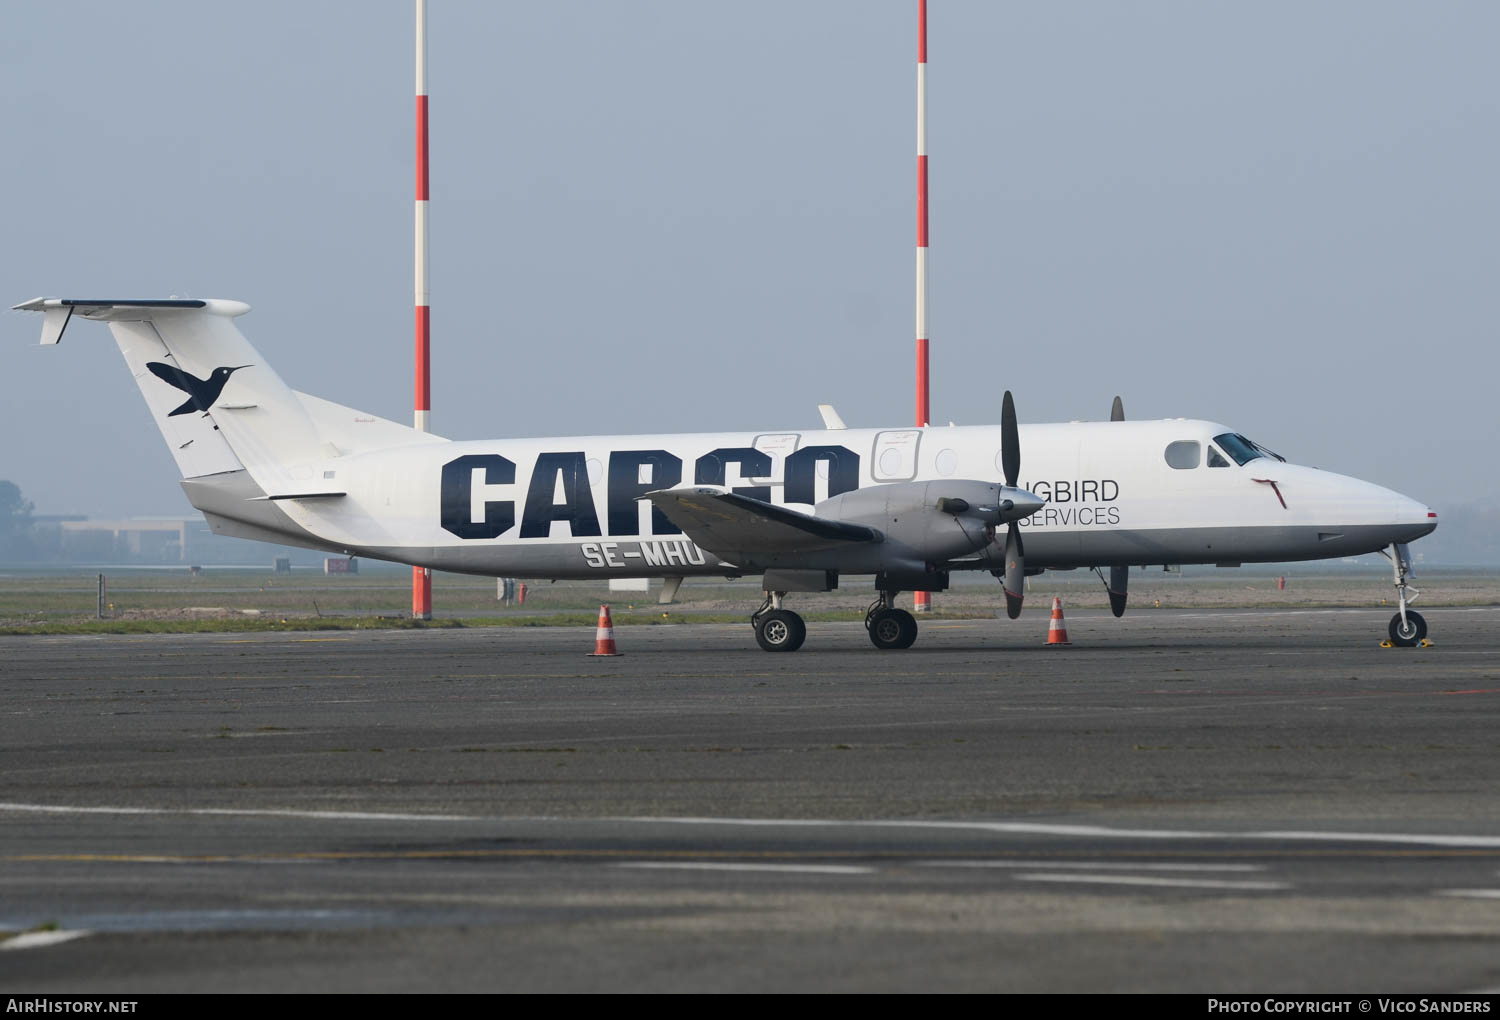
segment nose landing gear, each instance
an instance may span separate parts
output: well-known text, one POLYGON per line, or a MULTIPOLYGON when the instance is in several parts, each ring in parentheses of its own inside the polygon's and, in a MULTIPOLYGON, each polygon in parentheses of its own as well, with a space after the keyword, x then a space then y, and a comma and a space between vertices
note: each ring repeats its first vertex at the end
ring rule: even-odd
POLYGON ((1392 617, 1388 626, 1389 643, 1397 647, 1415 647, 1426 639, 1427 625, 1423 616, 1407 608, 1421 593, 1409 585, 1408 579, 1413 574, 1408 546, 1403 543, 1395 543, 1387 550, 1380 551, 1393 563, 1394 582, 1398 599, 1398 612, 1392 617))

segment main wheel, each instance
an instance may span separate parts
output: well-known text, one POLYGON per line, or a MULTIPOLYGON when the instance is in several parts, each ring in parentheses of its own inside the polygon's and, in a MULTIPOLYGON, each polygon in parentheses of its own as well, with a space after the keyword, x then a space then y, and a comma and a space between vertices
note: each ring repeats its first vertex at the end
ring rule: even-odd
POLYGON ((1392 644, 1399 647, 1415 647, 1427 636, 1427 626, 1425 620, 1420 614, 1408 610, 1403 621, 1403 615, 1398 613, 1393 616, 1388 627, 1389 638, 1392 644))
POLYGON ((799 649, 807 636, 805 623, 799 615, 794 612, 786 610, 772 610, 759 617, 755 624, 756 639, 763 650, 774 652, 790 652, 799 649))
POLYGON ((914 617, 908 612, 898 609, 884 609, 873 614, 869 621, 868 630, 871 641, 879 649, 907 649, 916 641, 918 627, 914 617))

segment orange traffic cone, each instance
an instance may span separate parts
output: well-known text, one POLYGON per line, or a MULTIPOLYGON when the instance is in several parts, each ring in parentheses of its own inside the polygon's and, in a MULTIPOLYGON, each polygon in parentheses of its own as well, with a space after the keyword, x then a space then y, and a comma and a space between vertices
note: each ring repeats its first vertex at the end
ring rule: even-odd
POLYGON ((592 657, 619 656, 623 654, 616 650, 613 628, 609 605, 601 605, 596 634, 596 644, 595 651, 589 654, 592 657))
POLYGON ((1050 624, 1046 643, 1048 647, 1066 645, 1070 644, 1064 622, 1060 598, 1054 596, 1050 624))

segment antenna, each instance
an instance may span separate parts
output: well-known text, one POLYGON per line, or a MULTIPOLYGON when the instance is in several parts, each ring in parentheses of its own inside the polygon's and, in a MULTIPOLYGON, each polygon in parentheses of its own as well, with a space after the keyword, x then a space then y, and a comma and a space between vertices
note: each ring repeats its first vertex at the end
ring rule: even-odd
MULTIPOLYGON (((430 314, 428 284, 428 106, 426 62, 426 0, 415 0, 415 150, 415 216, 414 221, 415 275, 415 358, 414 429, 423 432, 429 431, 430 399, 430 314)), ((412 587, 412 618, 424 620, 432 619, 431 569, 414 565, 412 587)))

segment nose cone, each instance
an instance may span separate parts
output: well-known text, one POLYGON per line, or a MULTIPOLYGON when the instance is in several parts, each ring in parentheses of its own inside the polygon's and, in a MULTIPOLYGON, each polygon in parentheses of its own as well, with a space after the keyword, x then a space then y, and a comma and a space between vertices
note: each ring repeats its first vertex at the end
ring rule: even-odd
POLYGON ((1045 505, 1046 500, 1027 490, 1011 487, 1005 487, 1001 489, 1002 508, 1007 500, 1012 507, 1002 513, 1002 521, 1007 522, 1024 519, 1035 513, 1045 505))
MULTIPOLYGON (((1307 471, 1306 503, 1311 514, 1332 530, 1341 530, 1333 525, 1361 525, 1371 529, 1371 534, 1388 542, 1411 542, 1432 532, 1437 527, 1437 515, 1428 506, 1400 493, 1370 482, 1312 469, 1295 469, 1307 471)), ((1287 471, 1288 479, 1300 483, 1303 477, 1287 471)))
POLYGON ((1390 490, 1385 490, 1393 501, 1396 518, 1399 527, 1409 535, 1400 541, 1409 542, 1429 534, 1435 530, 1438 524, 1437 513, 1425 504, 1390 490))
POLYGON ((1434 531, 1437 526, 1437 515, 1429 506, 1393 490, 1371 483, 1360 483, 1362 487, 1362 502, 1370 515, 1380 523, 1390 529, 1393 541, 1405 543, 1413 541, 1434 531))

